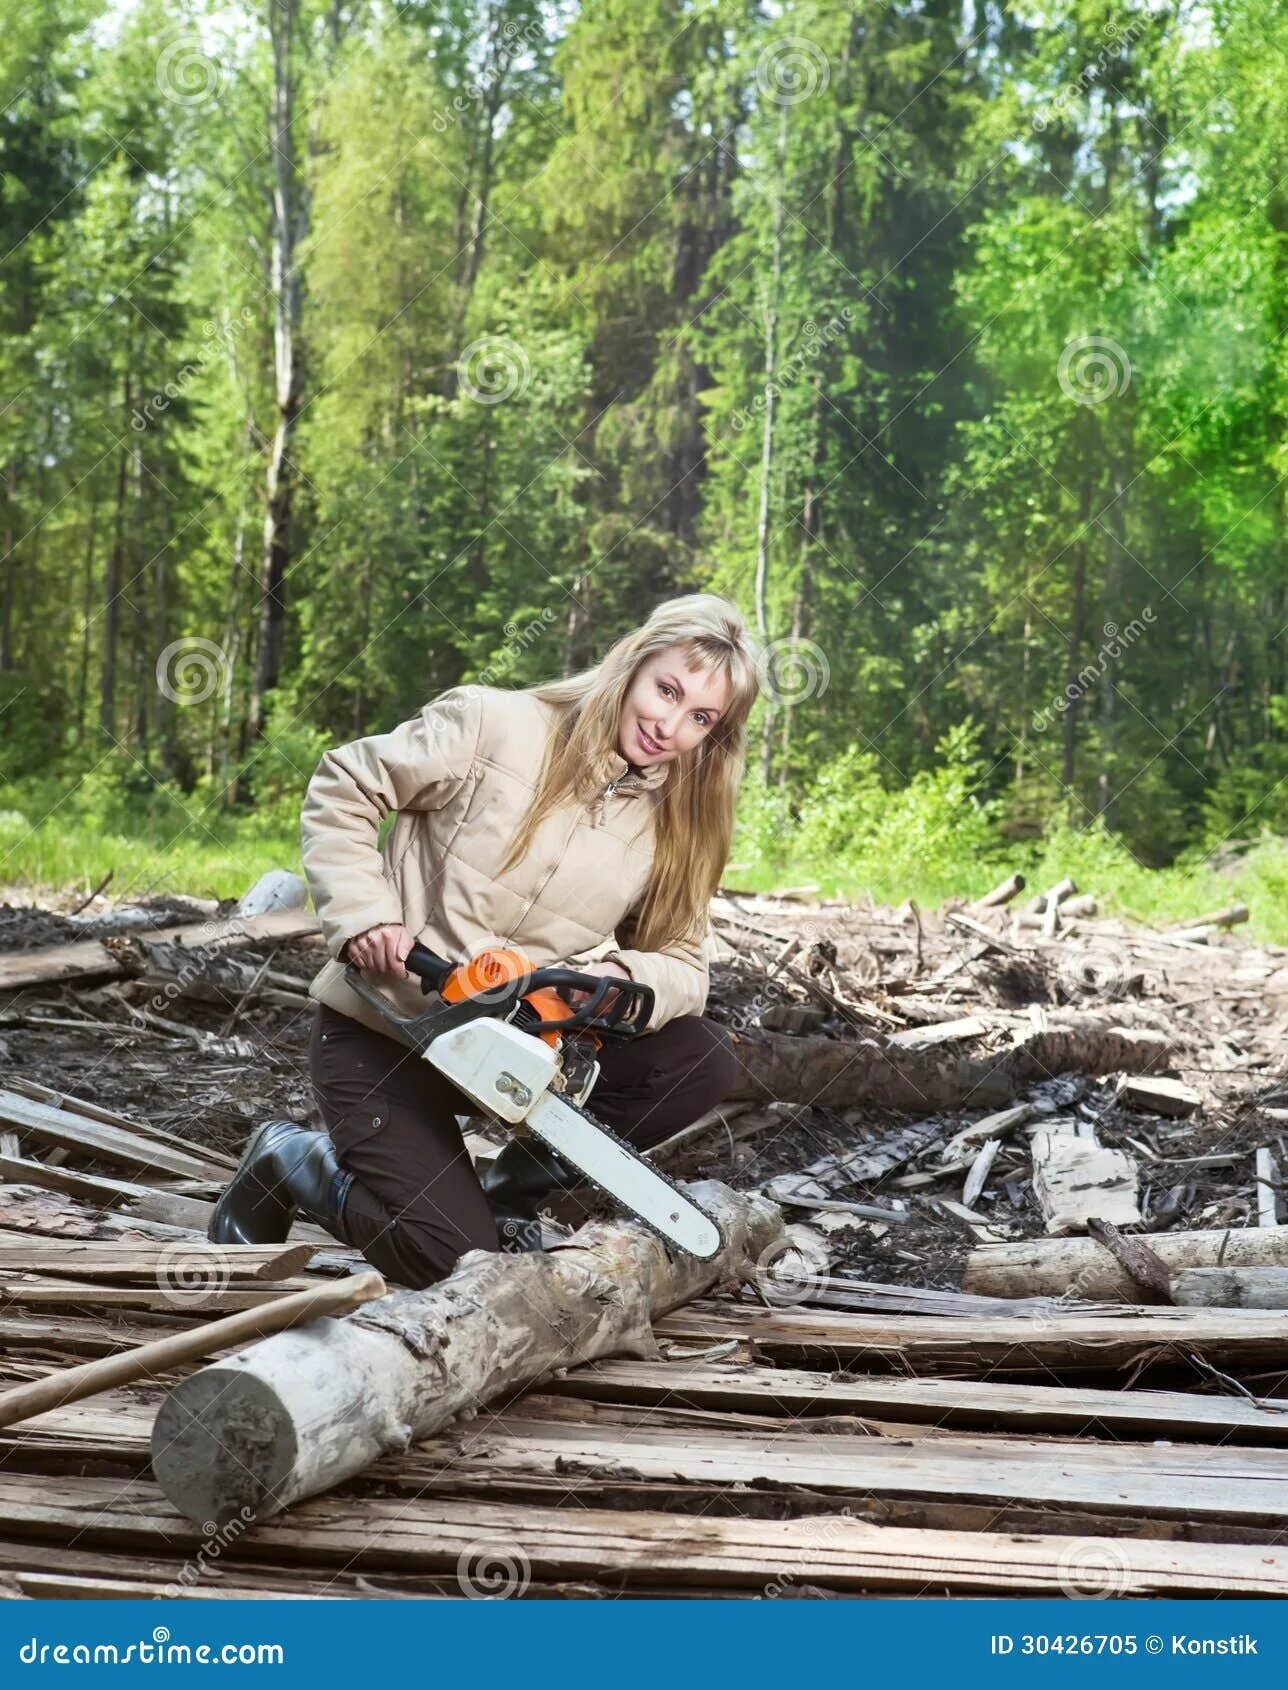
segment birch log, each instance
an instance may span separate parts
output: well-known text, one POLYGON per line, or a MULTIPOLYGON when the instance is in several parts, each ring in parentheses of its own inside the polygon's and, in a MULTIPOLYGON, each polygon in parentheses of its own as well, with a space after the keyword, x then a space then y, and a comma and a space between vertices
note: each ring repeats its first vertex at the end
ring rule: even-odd
POLYGON ((154 1475, 174 1505, 194 1521, 221 1523, 247 1509, 262 1518, 352 1477, 383 1455, 399 1452, 482 1406, 549 1377, 555 1370, 607 1355, 659 1359, 651 1323, 783 1246, 784 1228, 779 1208, 760 1194, 735 1192, 716 1182, 695 1182, 685 1187, 722 1226, 727 1248, 710 1262, 671 1252, 638 1223, 618 1221, 588 1225, 565 1245, 521 1256, 469 1251, 447 1279, 426 1290, 397 1292, 344 1319, 313 1323, 273 1337, 190 1375, 165 1398, 153 1426, 152 1461, 154 1475))
MULTIPOLYGON (((984 1245, 973 1250, 967 1260, 963 1285, 968 1292, 1006 1297, 1067 1294, 1082 1299, 1137 1303, 1140 1290, 1107 1248, 1090 1239, 1030 1239, 1015 1243, 984 1245)), ((1143 1239, 1170 1269, 1267 1266, 1288 1267, 1288 1225, 1270 1228, 1222 1229, 1142 1234, 1143 1239)))

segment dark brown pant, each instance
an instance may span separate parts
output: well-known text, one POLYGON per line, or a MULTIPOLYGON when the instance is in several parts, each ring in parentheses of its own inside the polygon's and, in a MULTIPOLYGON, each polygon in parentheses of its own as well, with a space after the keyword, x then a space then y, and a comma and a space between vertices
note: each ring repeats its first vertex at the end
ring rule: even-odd
MULTIPOLYGON (((456 1115, 474 1113, 475 1105, 418 1054, 321 1003, 314 1021, 310 1050, 311 1077, 323 1120, 342 1166, 355 1177, 344 1205, 344 1227, 354 1245, 386 1276, 408 1286, 423 1287, 444 1277, 465 1250, 500 1248, 495 1222, 465 1146, 456 1115)), ((726 1030, 704 1017, 685 1015, 634 1039, 605 1044, 599 1053, 601 1072, 585 1106, 640 1150, 657 1144, 721 1101, 732 1088, 737 1068, 726 1030)))

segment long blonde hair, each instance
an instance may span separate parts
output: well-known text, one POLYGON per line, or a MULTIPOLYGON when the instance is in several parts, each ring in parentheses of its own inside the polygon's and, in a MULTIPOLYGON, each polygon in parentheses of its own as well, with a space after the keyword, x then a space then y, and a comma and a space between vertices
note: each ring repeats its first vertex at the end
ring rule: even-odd
POLYGON ((695 748, 675 761, 660 789, 654 813, 654 856, 635 927, 634 942, 637 948, 654 950, 702 936, 708 905, 727 862, 732 839, 736 801, 745 762, 745 722, 758 693, 760 655, 736 606, 717 595, 698 593, 660 602, 644 624, 616 642, 597 664, 570 677, 524 689, 562 712, 550 734, 532 807, 516 832, 502 869, 513 867, 526 855, 541 824, 552 811, 569 799, 589 803, 612 778, 623 702, 642 663, 669 646, 680 646, 693 667, 729 675, 730 704, 695 748))

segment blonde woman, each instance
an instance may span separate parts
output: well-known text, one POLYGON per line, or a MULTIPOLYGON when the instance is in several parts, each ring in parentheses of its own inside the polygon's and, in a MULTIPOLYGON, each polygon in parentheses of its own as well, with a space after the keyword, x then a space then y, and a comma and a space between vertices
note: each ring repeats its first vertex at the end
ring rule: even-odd
POLYGON ((270 1242, 285 1238, 297 1210, 358 1249, 389 1277, 412 1287, 434 1283, 470 1248, 540 1248, 539 1201, 577 1177, 552 1151, 531 1141, 511 1140, 480 1183, 456 1121, 473 1108, 442 1074, 404 1046, 345 980, 345 961, 355 963, 404 1016, 424 1009, 420 984, 403 965, 415 942, 458 962, 496 945, 514 946, 538 966, 566 960, 586 973, 643 981, 656 995, 646 1031, 600 1050, 601 1072, 585 1104, 592 1114, 645 1151, 727 1096, 736 1068, 726 1032, 702 1014, 708 992, 709 902, 727 861, 744 758, 744 728, 758 689, 758 656, 736 607, 715 595, 695 594, 664 602, 593 667, 568 679, 513 692, 473 684, 450 689, 392 731, 348 743, 324 755, 309 785, 302 813, 302 857, 330 956, 309 990, 318 1003, 310 1050, 311 1074, 326 1132, 270 1120, 255 1133, 211 1223, 216 1241, 270 1242), (381 847, 377 830, 391 813, 396 817, 381 847))

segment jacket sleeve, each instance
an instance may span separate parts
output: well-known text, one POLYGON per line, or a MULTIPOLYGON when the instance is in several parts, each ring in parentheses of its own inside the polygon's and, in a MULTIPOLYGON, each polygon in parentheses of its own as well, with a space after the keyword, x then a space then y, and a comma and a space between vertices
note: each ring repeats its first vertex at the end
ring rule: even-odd
POLYGON ((483 715, 482 688, 469 686, 450 689, 392 730, 344 744, 324 754, 308 785, 301 813, 301 843, 304 868, 329 955, 339 958, 348 940, 377 925, 404 922, 401 900, 386 873, 378 842, 379 823, 394 810, 434 810, 447 803, 468 775, 476 755, 483 715))
MULTIPOLYGON (((604 959, 618 962, 633 979, 651 987, 655 995, 654 1009, 646 1030, 654 1031, 681 1015, 701 1015, 707 1002, 710 964, 714 955, 714 941, 708 919, 702 940, 684 942, 656 951, 620 948, 609 951, 604 959)), ((637 911, 632 909, 618 926, 614 936, 619 946, 633 935, 637 911)))

